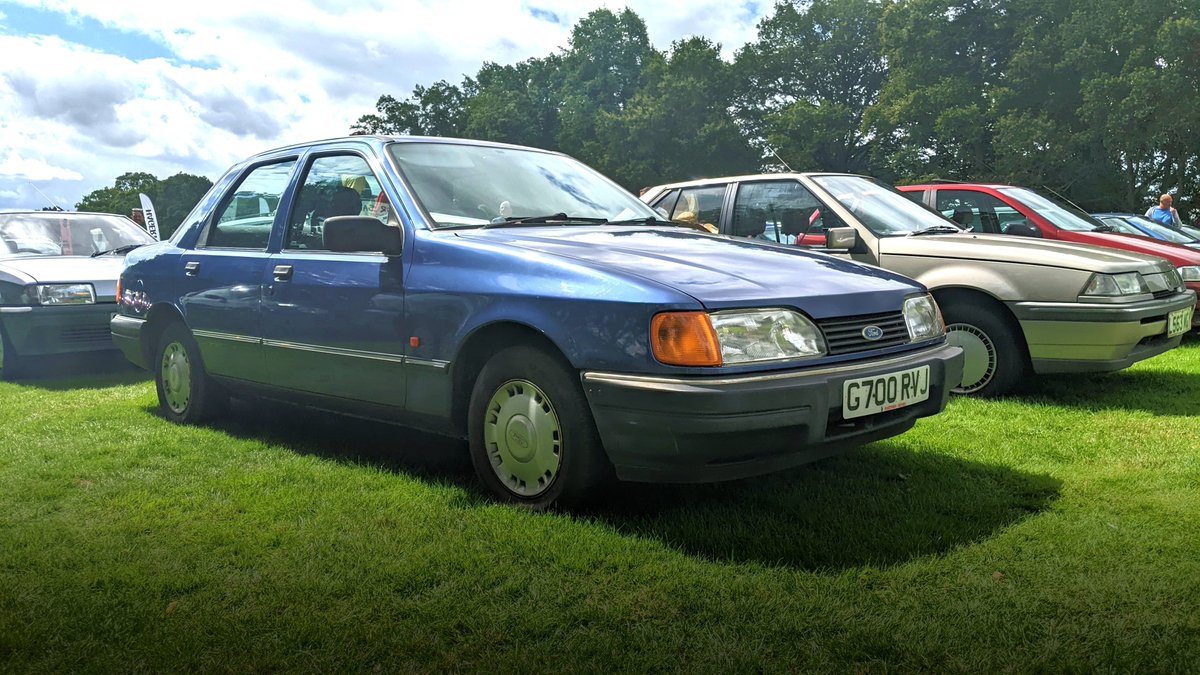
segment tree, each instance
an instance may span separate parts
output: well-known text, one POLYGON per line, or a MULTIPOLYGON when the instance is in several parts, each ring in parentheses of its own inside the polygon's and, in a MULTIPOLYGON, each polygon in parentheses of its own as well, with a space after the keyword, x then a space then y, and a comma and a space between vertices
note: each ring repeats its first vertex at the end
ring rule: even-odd
POLYGON ((758 154, 748 143, 731 112, 733 81, 731 66, 720 58, 720 47, 700 36, 674 43, 669 57, 652 59, 643 71, 644 86, 620 109, 612 112, 600 110, 597 115, 597 146, 602 152, 597 167, 631 189, 671 180, 756 171, 758 154))
POLYGON ((736 56, 736 81, 741 83, 735 103, 740 120, 768 156, 773 149, 795 170, 831 170, 864 172, 869 170, 871 139, 863 128, 864 113, 876 100, 888 71, 880 50, 878 25, 887 3, 876 0, 816 0, 804 3, 778 2, 772 15, 759 23, 757 40, 741 49, 736 56))
POLYGON ((376 114, 362 115, 352 127, 352 134, 402 134, 440 136, 463 136, 466 126, 466 115, 465 106, 474 88, 474 83, 467 78, 461 88, 442 80, 428 87, 417 85, 408 101, 399 101, 389 95, 382 95, 376 103, 376 114))
POLYGON ((139 193, 144 193, 153 201, 158 220, 160 237, 166 238, 178 228, 184 218, 212 185, 212 181, 207 178, 181 172, 161 181, 153 175, 145 172, 128 172, 117 177, 113 186, 99 189, 85 195, 75 208, 79 211, 109 213, 130 216, 134 209, 141 209, 139 193))

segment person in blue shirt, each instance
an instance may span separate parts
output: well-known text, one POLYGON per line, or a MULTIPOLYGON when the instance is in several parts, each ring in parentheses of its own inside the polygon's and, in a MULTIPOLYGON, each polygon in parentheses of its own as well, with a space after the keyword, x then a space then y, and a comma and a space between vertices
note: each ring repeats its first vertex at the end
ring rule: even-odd
POLYGON ((1148 209, 1144 216, 1170 227, 1178 228, 1182 226, 1182 221, 1176 209, 1172 207, 1173 200, 1172 196, 1168 194, 1163 194, 1160 198, 1158 206, 1148 209))

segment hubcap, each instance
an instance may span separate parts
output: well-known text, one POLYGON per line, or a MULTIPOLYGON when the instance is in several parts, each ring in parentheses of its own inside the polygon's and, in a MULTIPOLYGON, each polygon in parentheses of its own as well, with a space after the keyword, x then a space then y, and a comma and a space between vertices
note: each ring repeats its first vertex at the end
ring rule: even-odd
POLYGON ((561 463, 562 436, 559 420, 548 396, 534 384, 526 380, 511 380, 498 387, 489 401, 484 422, 484 442, 493 471, 502 484, 511 492, 522 497, 536 497, 549 489, 558 474, 561 463))
POLYGON ((957 393, 970 394, 983 388, 992 380, 996 370, 996 352, 994 344, 988 335, 976 327, 969 324, 955 323, 947 326, 946 333, 948 343, 962 348, 964 353, 963 377, 960 386, 951 390, 957 393))
POLYGON ((161 374, 166 402, 171 411, 177 414, 181 414, 187 409, 191 393, 191 380, 190 363, 185 349, 179 342, 171 342, 164 350, 161 366, 161 374))

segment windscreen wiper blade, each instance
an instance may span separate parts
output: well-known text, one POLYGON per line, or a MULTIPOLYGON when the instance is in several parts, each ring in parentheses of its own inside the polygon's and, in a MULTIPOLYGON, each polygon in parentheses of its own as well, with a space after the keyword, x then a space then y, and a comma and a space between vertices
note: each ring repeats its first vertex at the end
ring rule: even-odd
POLYGON ((92 253, 90 257, 97 257, 109 254, 120 254, 129 252, 144 245, 145 244, 130 244, 111 249, 92 253))
POLYGON ((502 227, 560 223, 564 224, 569 223, 602 224, 608 223, 608 219, 602 218, 581 217, 571 216, 565 213, 557 213, 541 216, 509 217, 502 221, 489 223, 482 226, 483 229, 502 227))
POLYGON ((967 230, 965 230, 952 225, 935 225, 911 233, 907 236, 920 236, 929 234, 950 233, 961 233, 967 230))
POLYGON ((1116 231, 1114 227, 1109 225, 1100 225, 1093 228, 1092 232, 1114 232, 1116 231))

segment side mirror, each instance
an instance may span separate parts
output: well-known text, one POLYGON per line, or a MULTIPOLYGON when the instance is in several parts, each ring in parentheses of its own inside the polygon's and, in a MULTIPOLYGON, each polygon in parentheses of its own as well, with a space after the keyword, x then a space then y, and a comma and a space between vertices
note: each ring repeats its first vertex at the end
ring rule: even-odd
POLYGON ((848 250, 854 248, 858 241, 857 233, 853 227, 835 227, 826 230, 826 249, 848 250))
POLYGON ((1043 237, 1040 231, 1036 226, 1031 225, 1026 221, 1016 221, 1009 224, 1004 230, 1004 234, 1037 238, 1043 237))
POLYGON ((403 235, 401 228, 388 226, 376 218, 365 216, 336 216, 325 219, 322 226, 326 250, 337 252, 376 252, 391 256, 399 255, 402 251, 403 235))

